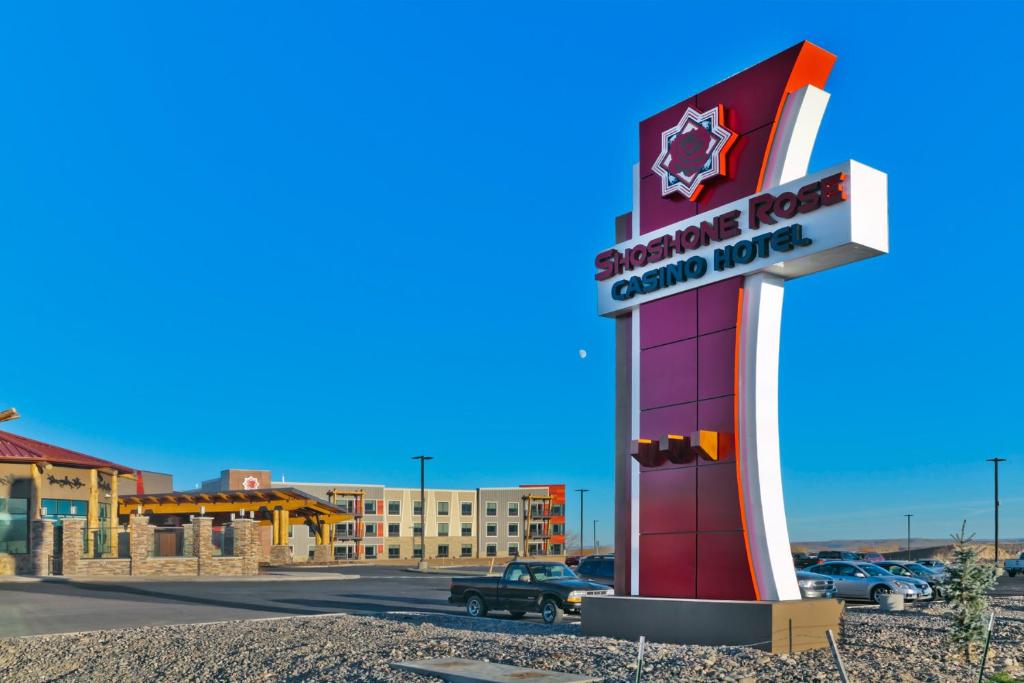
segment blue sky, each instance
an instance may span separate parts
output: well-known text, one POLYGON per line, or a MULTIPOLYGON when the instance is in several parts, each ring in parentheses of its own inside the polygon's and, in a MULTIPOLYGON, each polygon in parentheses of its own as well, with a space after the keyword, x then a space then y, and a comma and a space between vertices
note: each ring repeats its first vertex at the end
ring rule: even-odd
MULTIPOLYGON (((458 488, 553 480, 589 489, 587 512, 605 541, 612 536, 613 325, 596 315, 592 257, 611 243, 613 216, 628 210, 637 121, 805 38, 837 54, 829 104, 811 170, 853 158, 890 173, 891 254, 787 285, 782 354, 781 423, 786 501, 793 539, 899 537, 911 511, 916 535, 945 536, 965 517, 980 536, 991 536, 992 455, 1004 456, 1002 535, 1024 536, 1024 452, 1020 428, 1022 301, 1016 218, 1023 147, 1015 129, 1024 116, 1017 71, 1021 4, 726 4, 713 17, 682 3, 547 3, 511 9, 481 4, 202 3, 30 4, 9 5, 0 14, 3 104, 0 108, 0 225, 4 258, 0 406, 16 405, 25 416, 11 430, 135 466, 172 472, 182 489, 227 467, 261 467, 294 481, 327 479, 413 485, 419 476, 411 455, 430 453, 428 484, 458 488)), ((568 512, 573 529, 579 514, 573 497, 568 512)))

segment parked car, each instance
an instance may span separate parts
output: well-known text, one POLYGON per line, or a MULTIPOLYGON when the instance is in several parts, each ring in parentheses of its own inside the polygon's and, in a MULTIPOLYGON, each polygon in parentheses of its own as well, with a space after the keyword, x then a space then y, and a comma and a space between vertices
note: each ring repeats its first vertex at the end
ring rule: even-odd
POLYGON ((920 559, 915 561, 921 565, 929 568, 940 569, 945 569, 945 564, 941 561, 934 559, 920 559))
POLYGON ((825 551, 819 551, 817 555, 817 560, 819 564, 829 561, 837 560, 842 561, 859 561, 860 559, 857 553, 849 551, 835 551, 827 550, 825 551))
POLYGON ((814 567, 815 573, 826 575, 835 580, 838 597, 857 600, 868 600, 879 603, 882 595, 890 593, 901 593, 905 600, 911 601, 931 599, 932 591, 927 582, 911 577, 896 576, 874 564, 858 561, 831 561, 814 567))
POLYGON ((573 567, 578 565, 581 559, 580 555, 575 555, 573 556, 567 556, 565 560, 565 564, 570 567, 573 567))
POLYGON ((926 581, 932 589, 934 597, 943 597, 944 591, 943 587, 948 575, 945 571, 928 568, 915 562, 887 560, 874 563, 897 576, 912 577, 926 581))
POLYGON ((614 584, 614 555, 595 555, 582 558, 574 571, 582 579, 611 586, 614 584))
POLYGON ((877 552, 865 552, 859 554, 862 561, 877 563, 886 559, 883 555, 877 552))
POLYGON ((818 563, 817 557, 803 552, 792 553, 794 565, 797 570, 803 569, 809 567, 818 563))
POLYGON ((800 590, 802 597, 806 599, 815 598, 832 598, 836 596, 836 586, 834 580, 828 576, 807 571, 797 571, 796 574, 800 590))
POLYGON ((468 615, 474 617, 483 617, 491 610, 507 610, 513 618, 522 617, 526 612, 539 613, 547 624, 561 623, 564 613, 578 613, 584 596, 613 594, 613 590, 602 584, 581 579, 575 575, 571 569, 562 563, 537 561, 513 561, 507 565, 502 577, 479 577, 453 578, 450 587, 449 603, 464 604, 468 615))
POLYGON ((1006 572, 1011 578, 1016 576, 1019 573, 1024 574, 1024 552, 1022 552, 1017 560, 1006 560, 1004 566, 1006 572))

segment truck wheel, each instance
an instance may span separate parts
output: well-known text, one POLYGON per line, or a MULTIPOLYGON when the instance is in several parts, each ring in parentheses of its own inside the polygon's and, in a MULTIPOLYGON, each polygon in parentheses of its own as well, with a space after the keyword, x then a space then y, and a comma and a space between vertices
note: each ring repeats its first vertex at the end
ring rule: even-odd
POLYGON ((482 617, 486 616, 488 610, 482 598, 478 595, 473 594, 469 597, 466 603, 466 611, 469 616, 474 617, 482 617))
POLYGON ((557 601, 552 598, 547 598, 542 602, 541 609, 541 613, 543 620, 546 624, 557 624, 562 622, 564 613, 557 601))
POLYGON ((514 619, 518 619, 523 617, 525 615, 525 611, 509 611, 509 615, 514 619))

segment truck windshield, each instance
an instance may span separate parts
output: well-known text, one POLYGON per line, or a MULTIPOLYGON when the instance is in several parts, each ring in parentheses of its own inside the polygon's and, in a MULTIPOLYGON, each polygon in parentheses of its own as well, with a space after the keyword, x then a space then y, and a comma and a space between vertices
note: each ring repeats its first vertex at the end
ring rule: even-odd
POLYGON ((531 572, 535 581, 545 581, 554 579, 575 578, 576 576, 571 569, 562 564, 551 563, 553 564, 544 564, 534 565, 530 567, 531 572))

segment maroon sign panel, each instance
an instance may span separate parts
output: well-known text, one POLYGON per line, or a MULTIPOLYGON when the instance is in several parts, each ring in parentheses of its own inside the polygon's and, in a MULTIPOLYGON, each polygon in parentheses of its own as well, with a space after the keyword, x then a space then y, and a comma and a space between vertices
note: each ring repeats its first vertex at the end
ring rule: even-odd
MULTIPOLYGON (((657 467, 639 466, 639 482, 633 482, 632 460, 622 432, 632 430, 620 408, 617 419, 616 532, 616 593, 630 595, 633 575, 631 516, 633 490, 639 493, 638 593, 642 596, 758 600, 744 527, 733 437, 736 432, 736 344, 743 292, 743 277, 737 277, 639 305, 639 435, 656 443, 667 435, 690 435, 706 430, 721 436, 714 457, 696 457, 687 462, 662 461, 657 467)), ((809 85, 823 88, 836 57, 815 45, 804 42, 640 122, 639 130, 639 234, 644 234, 761 191, 769 151, 787 95, 809 85)), ((631 400, 631 388, 621 367, 633 357, 621 347, 633 343, 628 333, 631 313, 618 317, 619 402, 631 400)), ((617 220, 617 241, 633 238, 631 218, 617 220)))

